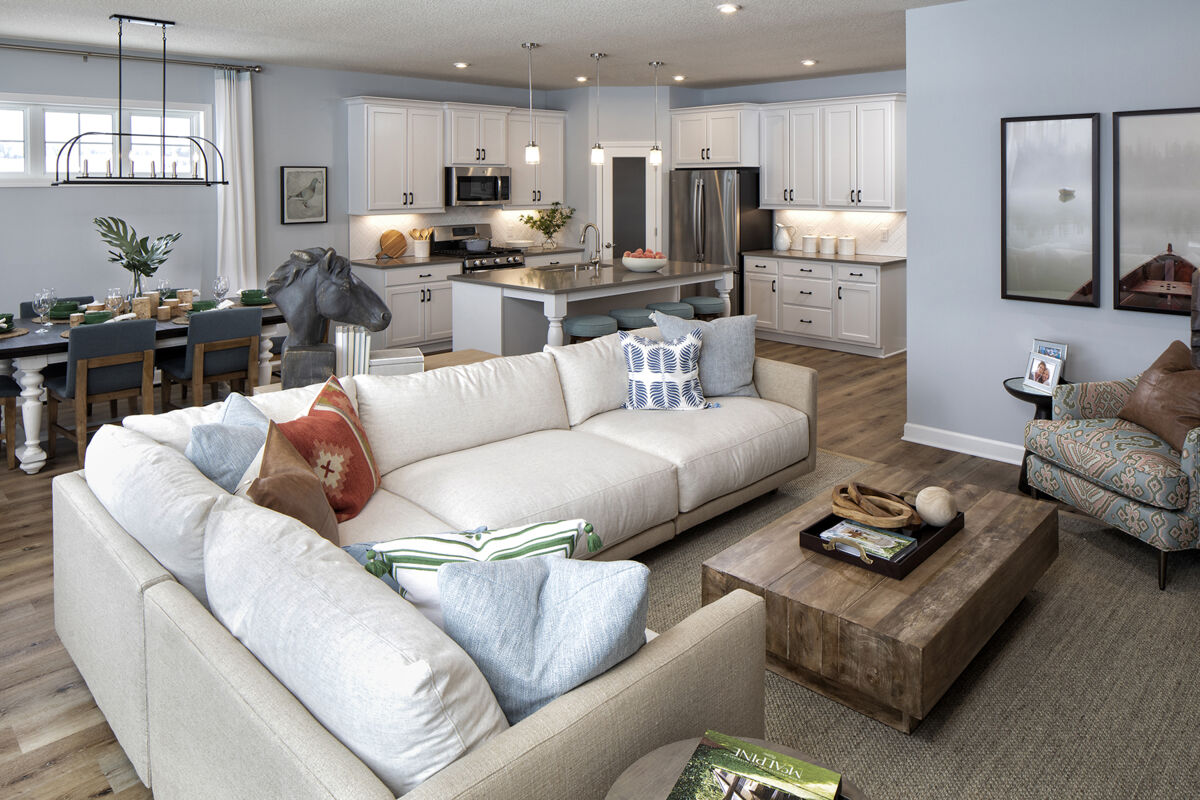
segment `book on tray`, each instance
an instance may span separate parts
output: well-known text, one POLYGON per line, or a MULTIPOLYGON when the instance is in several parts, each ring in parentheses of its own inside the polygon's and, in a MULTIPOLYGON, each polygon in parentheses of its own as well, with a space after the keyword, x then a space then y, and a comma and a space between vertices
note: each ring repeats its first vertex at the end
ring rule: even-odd
POLYGON ((838 539, 849 539, 860 545, 868 555, 891 561, 895 561, 916 545, 917 539, 896 532, 881 529, 848 520, 843 520, 820 534, 820 538, 826 541, 834 541, 836 549, 859 556, 859 550, 854 546, 838 539))
POLYGON ((669 800, 758 800, 765 797, 774 800, 833 800, 839 796, 841 777, 838 773, 711 730, 706 732, 668 797, 669 800))

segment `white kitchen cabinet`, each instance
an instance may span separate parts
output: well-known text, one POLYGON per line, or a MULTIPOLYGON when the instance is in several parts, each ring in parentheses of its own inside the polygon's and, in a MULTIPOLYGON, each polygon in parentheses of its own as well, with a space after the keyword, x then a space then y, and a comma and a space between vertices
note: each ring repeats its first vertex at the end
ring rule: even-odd
POLYGON ((531 251, 526 251, 524 264, 527 268, 548 266, 569 265, 583 262, 585 255, 583 249, 572 252, 562 252, 549 255, 537 254, 531 251))
POLYGON ((773 331, 777 329, 778 313, 778 279, 776 275, 747 272, 744 276, 745 315, 757 315, 756 327, 758 330, 773 331))
POLYGON ((792 106, 775 106, 763 110, 760 126, 761 133, 760 208, 815 208, 820 206, 820 185, 819 176, 820 154, 820 108, 814 104, 792 106))
POLYGON ((822 206, 829 208, 888 210, 904 210, 906 201, 905 132, 906 117, 904 96, 887 96, 881 99, 861 98, 821 106, 821 162, 822 206))
POLYGON ((348 213, 357 215, 408 212, 444 212, 444 187, 442 175, 442 112, 440 104, 369 97, 348 98, 348 213))
POLYGON ((447 166, 503 166, 508 163, 507 142, 509 108, 446 103, 445 107, 447 144, 446 148, 447 166))
POLYGON ((877 347, 879 339, 879 312, 877 286, 873 284, 838 281, 836 288, 836 306, 834 316, 836 321, 835 336, 838 340, 849 343, 877 347))
POLYGON ((386 289, 385 301, 393 320, 385 332, 385 347, 409 346, 424 341, 424 309, 425 287, 421 285, 398 286, 386 289))
POLYGON ((564 173, 564 124, 565 116, 562 112, 534 111, 534 136, 540 150, 540 164, 530 165, 525 163, 524 151, 530 135, 529 114, 516 110, 508 118, 508 161, 511 171, 510 202, 505 206, 511 208, 533 208, 548 207, 554 202, 563 202, 565 196, 564 173))
POLYGON ((759 113, 757 104, 731 104, 680 110, 671 114, 672 167, 727 167, 759 165, 759 113))
POLYGON ((452 339, 451 286, 448 276, 461 273, 461 261, 387 269, 378 269, 356 263, 353 270, 369 287, 382 297, 392 315, 391 323, 387 329, 372 334, 372 348, 416 346, 442 346, 452 339))

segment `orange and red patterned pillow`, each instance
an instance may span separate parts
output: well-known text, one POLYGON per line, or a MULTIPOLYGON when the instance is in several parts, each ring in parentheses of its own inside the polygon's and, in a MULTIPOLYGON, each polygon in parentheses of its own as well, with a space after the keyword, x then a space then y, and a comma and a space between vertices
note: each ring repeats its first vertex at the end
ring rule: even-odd
POLYGON ((278 423, 278 428, 310 465, 321 480, 325 494, 339 523, 354 518, 367 503, 380 484, 380 473, 360 421, 349 398, 335 377, 331 376, 316 397, 307 415, 288 422, 278 423))

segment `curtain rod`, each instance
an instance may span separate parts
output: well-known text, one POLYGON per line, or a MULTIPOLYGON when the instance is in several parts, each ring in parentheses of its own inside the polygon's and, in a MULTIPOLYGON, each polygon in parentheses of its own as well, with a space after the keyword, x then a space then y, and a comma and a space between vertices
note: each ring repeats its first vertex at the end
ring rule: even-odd
MULTIPOLYGON (((63 48, 5 43, 0 42, 0 49, 9 49, 79 56, 85 59, 92 57, 118 59, 117 54, 111 53, 63 48)), ((228 69, 240 72, 262 73, 263 69, 262 65, 238 65, 169 58, 166 63, 181 65, 207 67, 218 69, 228 69)), ((163 59, 159 57, 132 55, 125 54, 123 60, 133 60, 150 62, 161 64, 163 59)))

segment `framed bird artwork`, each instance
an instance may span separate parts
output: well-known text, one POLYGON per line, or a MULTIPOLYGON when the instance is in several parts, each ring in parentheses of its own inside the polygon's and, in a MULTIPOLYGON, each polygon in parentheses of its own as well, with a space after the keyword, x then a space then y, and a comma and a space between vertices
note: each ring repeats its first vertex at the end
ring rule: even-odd
POLYGON ((327 167, 317 166, 280 166, 281 192, 281 224, 327 223, 327 167))

